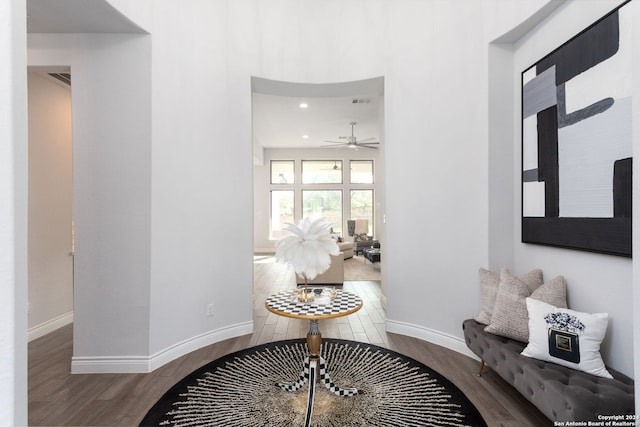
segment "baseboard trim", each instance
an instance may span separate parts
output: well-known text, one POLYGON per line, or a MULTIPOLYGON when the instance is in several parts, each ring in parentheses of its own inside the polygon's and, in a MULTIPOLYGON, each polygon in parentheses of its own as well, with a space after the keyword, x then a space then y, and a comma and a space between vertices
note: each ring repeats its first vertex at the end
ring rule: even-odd
POLYGON ((73 322, 73 311, 72 311, 56 317, 45 322, 28 329, 28 343, 47 334, 56 330, 73 322))
POLYGON ((149 367, 149 358, 144 356, 111 356, 89 357, 77 357, 73 356, 71 363, 71 374, 78 374, 111 373, 146 373, 150 372, 149 367))
POLYGON ((217 329, 195 336, 173 345, 150 356, 110 356, 88 357, 73 357, 71 364, 71 374, 104 373, 148 373, 184 355, 201 348, 227 339, 253 333, 253 321, 250 321, 217 329))
POLYGON ((477 360, 479 359, 475 354, 468 349, 463 339, 438 331, 418 325, 388 319, 386 322, 386 328, 387 332, 395 333, 420 339, 452 350, 477 360))
POLYGON ((232 325, 202 334, 183 341, 156 353, 150 357, 150 372, 182 356, 205 346, 236 337, 253 333, 253 321, 249 321, 241 324, 232 325))

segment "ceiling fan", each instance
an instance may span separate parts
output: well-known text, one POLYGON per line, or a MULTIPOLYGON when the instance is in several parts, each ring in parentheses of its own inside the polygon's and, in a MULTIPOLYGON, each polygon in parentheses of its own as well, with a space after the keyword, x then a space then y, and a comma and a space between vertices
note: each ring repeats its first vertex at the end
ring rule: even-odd
POLYGON ((337 161, 334 161, 334 165, 330 167, 324 168, 321 170, 331 170, 335 171, 337 170, 341 170, 342 162, 341 160, 341 165, 337 165, 337 161))
POLYGON ((356 148, 360 147, 372 149, 377 149, 379 148, 372 145, 379 145, 379 141, 375 141, 375 138, 368 138, 361 140, 357 140, 357 138, 354 134, 354 128, 357 122, 350 122, 351 130, 351 136, 340 136, 339 139, 343 139, 347 141, 324 141, 332 144, 328 145, 324 145, 320 148, 341 148, 341 146, 346 146, 350 148, 356 148), (338 144, 340 145, 333 145, 338 144))
POLYGON ((321 171, 329 171, 333 172, 342 170, 342 166, 343 162, 342 160, 320 160, 317 162, 322 163, 319 168, 318 170, 321 171), (333 161, 333 165, 329 164, 333 161))

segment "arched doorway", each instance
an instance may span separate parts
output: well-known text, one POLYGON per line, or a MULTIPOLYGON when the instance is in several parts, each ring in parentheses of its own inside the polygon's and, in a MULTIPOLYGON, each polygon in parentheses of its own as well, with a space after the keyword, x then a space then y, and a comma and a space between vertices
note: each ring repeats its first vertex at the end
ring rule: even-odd
MULTIPOLYGON (((276 81, 252 77, 252 117, 254 180, 253 186, 254 204, 254 260, 263 262, 274 253, 276 241, 280 238, 279 227, 286 222, 297 222, 312 209, 311 198, 327 197, 335 207, 334 211, 322 210, 322 216, 334 215, 331 220, 336 226, 334 230, 346 240, 352 239, 346 221, 362 216, 362 206, 355 206, 363 198, 369 202, 370 217, 367 233, 384 244, 384 158, 385 150, 384 131, 384 78, 380 77, 361 81, 329 84, 307 84, 276 81), (339 177, 320 182, 311 179, 307 171, 313 167, 339 177), (371 181, 353 178, 354 167, 363 167, 371 170, 371 181), (366 147, 349 144, 353 140, 380 142, 366 147)), ((256 288, 256 282, 266 280, 275 281, 274 288, 286 286, 281 275, 270 270, 270 277, 254 277, 254 306, 260 310, 263 287, 256 288)), ((260 315, 254 310, 254 336, 262 326, 260 315)), ((367 264, 368 269, 378 268, 380 274, 380 265, 367 264)), ((386 301, 383 290, 379 300, 386 301)))

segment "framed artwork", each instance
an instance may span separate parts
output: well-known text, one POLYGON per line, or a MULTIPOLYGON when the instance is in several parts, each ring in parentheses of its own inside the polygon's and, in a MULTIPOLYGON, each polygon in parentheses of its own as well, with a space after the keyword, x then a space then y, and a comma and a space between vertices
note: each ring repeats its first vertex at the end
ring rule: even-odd
POLYGON ((632 256, 632 177, 631 54, 631 11, 626 2, 536 63, 522 73, 522 242, 598 252, 628 257, 632 256))

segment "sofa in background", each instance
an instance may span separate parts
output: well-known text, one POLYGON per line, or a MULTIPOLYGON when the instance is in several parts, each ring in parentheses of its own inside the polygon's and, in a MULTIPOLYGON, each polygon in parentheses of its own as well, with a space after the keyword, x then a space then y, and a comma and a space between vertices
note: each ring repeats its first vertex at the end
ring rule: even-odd
POLYGON ((534 405, 546 416, 553 421, 565 422, 570 421, 600 421, 598 415, 633 415, 635 411, 634 390, 634 381, 626 376, 610 368, 606 368, 614 378, 604 378, 556 364, 520 355, 526 345, 522 342, 485 332, 485 325, 468 318, 462 325, 466 344, 471 351, 481 359, 479 375, 486 364, 534 405))
POLYGON ((363 253, 365 249, 370 249, 374 243, 373 236, 369 236, 365 233, 360 235, 354 235, 354 241, 353 243, 354 247, 354 251, 357 255, 363 253))
MULTIPOLYGON (((339 254, 331 257, 331 264, 328 270, 317 276, 312 280, 308 280, 306 284, 313 285, 343 285, 344 281, 344 255, 341 251, 339 254)), ((299 286, 304 284, 304 278, 296 274, 296 282, 299 286)), ((351 251, 351 256, 353 256, 353 251, 351 251)))
POLYGON ((343 242, 337 242, 337 244, 341 252, 343 252, 343 259, 348 259, 353 257, 354 255, 354 244, 355 243, 351 242, 341 241, 343 242))

